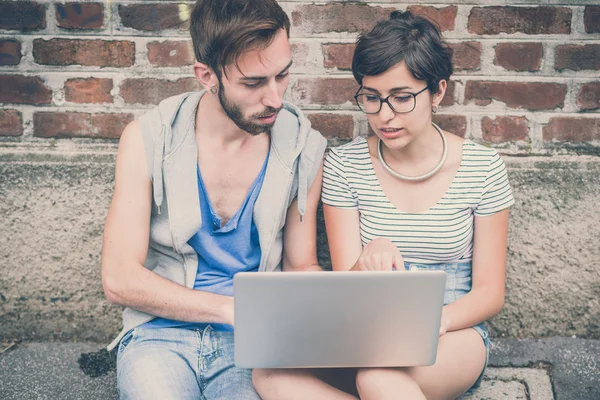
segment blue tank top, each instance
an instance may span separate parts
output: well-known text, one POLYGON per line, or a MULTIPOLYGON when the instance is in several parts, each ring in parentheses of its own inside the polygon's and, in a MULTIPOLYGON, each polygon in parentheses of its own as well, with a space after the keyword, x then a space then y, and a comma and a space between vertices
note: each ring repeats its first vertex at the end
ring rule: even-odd
MULTIPOLYGON (((258 233, 253 217, 254 204, 260 192, 266 170, 268 153, 263 167, 250 188, 246 197, 238 211, 222 226, 220 218, 211 204, 199 167, 197 169, 197 175, 202 224, 201 228, 190 238, 188 242, 198 254, 198 267, 194 285, 194 289, 227 296, 233 296, 233 276, 239 272, 258 271, 261 255, 258 233)), ((207 324, 178 321, 162 318, 157 318, 143 325, 146 327, 167 327, 204 328, 207 324)), ((234 327, 224 324, 210 324, 216 330, 232 331, 234 327)))

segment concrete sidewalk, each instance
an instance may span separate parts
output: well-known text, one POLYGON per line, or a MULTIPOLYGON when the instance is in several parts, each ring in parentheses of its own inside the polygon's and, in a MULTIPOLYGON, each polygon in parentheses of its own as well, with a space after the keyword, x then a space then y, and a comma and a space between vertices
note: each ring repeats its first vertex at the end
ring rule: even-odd
MULTIPOLYGON (((591 340, 568 338, 549 338, 520 340, 510 339, 495 339, 491 350, 490 365, 481 388, 474 394, 463 399, 471 400, 523 399, 536 400, 600 400, 600 340, 591 340)), ((102 345, 87 343, 22 343, 0 354, 0 399, 9 400, 33 399, 40 400, 61 400, 116 399, 114 356, 103 350, 102 345)))

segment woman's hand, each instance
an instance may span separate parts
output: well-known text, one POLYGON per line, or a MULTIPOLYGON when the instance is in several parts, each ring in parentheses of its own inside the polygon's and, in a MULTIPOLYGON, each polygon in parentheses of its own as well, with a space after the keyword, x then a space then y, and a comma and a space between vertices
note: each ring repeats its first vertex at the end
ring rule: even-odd
POLYGON ((362 252, 355 264, 351 269, 354 271, 390 271, 394 269, 404 270, 404 260, 397 248, 389 239, 383 238, 376 238, 370 242, 364 247, 362 252))
POLYGON ((441 321, 440 325, 439 336, 441 336, 445 334, 448 330, 450 323, 448 317, 445 315, 444 308, 442 310, 441 321))

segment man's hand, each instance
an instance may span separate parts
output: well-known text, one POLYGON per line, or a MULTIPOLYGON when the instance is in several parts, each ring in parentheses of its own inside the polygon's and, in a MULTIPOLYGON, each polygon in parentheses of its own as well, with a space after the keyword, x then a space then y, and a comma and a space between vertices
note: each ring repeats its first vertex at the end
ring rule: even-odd
POLYGON ((357 261, 351 270, 358 271, 390 271, 394 269, 400 270, 404 270, 404 261, 402 256, 396 246, 388 238, 376 238, 366 245, 357 261))

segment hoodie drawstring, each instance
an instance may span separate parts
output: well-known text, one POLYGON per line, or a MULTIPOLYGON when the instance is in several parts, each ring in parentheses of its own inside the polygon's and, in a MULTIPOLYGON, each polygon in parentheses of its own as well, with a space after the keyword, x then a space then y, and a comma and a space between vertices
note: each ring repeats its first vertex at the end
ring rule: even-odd
POLYGON ((153 162, 154 162, 153 169, 153 186, 154 200, 157 206, 158 214, 161 214, 161 207, 163 200, 163 171, 162 164, 165 154, 166 128, 163 124, 161 132, 155 143, 154 155, 153 162))
POLYGON ((307 169, 311 163, 308 163, 304 152, 302 152, 299 159, 298 166, 298 192, 297 196, 298 202, 298 209, 300 217, 300 221, 303 222, 303 217, 306 211, 307 198, 308 192, 308 180, 309 178, 307 169))

